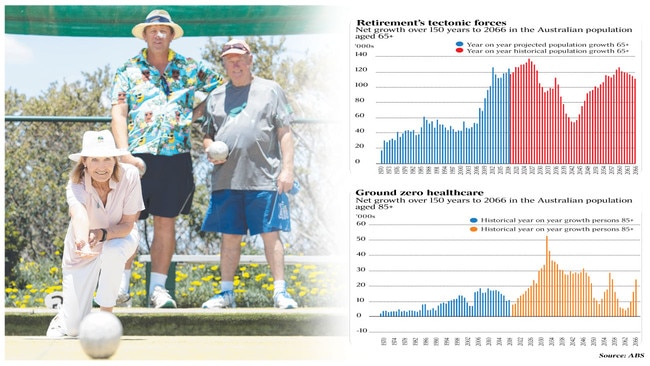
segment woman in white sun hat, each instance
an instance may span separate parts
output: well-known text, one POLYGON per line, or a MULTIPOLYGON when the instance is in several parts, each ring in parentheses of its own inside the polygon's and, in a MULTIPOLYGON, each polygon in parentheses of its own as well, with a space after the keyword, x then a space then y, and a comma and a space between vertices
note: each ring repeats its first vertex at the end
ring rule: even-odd
POLYGON ((144 205, 142 197, 139 170, 132 165, 121 163, 118 158, 128 152, 117 149, 111 132, 107 129, 102 131, 89 131, 84 133, 81 152, 69 155, 69 158, 77 163, 72 170, 66 189, 66 195, 71 219, 65 239, 62 263, 63 285, 63 302, 58 313, 51 322, 47 332, 48 337, 77 336, 80 324, 84 317, 91 312, 94 292, 94 301, 100 306, 100 310, 111 312, 116 303, 123 268, 125 263, 137 249, 139 236, 135 223, 144 205))

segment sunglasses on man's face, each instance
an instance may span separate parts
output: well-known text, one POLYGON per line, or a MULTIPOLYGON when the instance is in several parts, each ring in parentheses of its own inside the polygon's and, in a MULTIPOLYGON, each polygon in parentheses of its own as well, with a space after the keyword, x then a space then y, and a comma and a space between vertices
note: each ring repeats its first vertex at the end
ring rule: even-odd
POLYGON ((247 48, 244 45, 240 44, 237 43, 237 44, 224 45, 222 49, 222 53, 227 51, 231 49, 236 49, 244 51, 248 53, 249 52, 247 48))

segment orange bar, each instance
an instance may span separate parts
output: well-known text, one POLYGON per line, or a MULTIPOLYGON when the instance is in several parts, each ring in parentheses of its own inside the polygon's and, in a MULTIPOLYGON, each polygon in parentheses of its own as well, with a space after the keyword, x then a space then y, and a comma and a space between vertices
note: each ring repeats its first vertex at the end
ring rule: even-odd
MULTIPOLYGON (((549 275, 548 264, 546 264, 544 270, 543 277, 542 294, 541 301, 542 301, 541 305, 542 305, 541 311, 543 316, 548 316, 547 308, 548 304, 548 297, 549 275)), ((547 257, 548 259, 548 254, 547 257)))
POLYGON ((608 273, 608 283, 600 298, 594 298, 594 286, 589 275, 584 268, 579 272, 566 272, 562 270, 557 262, 551 259, 551 253, 548 249, 548 237, 546 237, 546 262, 537 273, 537 281, 533 280, 530 286, 511 306, 511 315, 521 317, 547 317, 556 316, 601 317, 605 316, 609 317, 638 316, 638 279, 635 279, 634 286, 628 308, 622 306, 623 301, 618 298, 612 273, 608 273))
POLYGON ((612 313, 613 297, 613 293, 611 289, 611 274, 609 274, 608 277, 608 285, 606 301, 606 307, 605 316, 611 316, 613 312, 612 313))
POLYGON ((580 316, 585 316, 587 315, 584 308, 585 304, 584 302, 585 300, 583 295, 584 289, 582 286, 582 272, 576 275, 578 298, 579 309, 580 309, 577 315, 580 316))
POLYGON ((554 314, 557 316, 561 315, 560 314, 561 298, 560 294, 561 288, 560 284, 561 272, 560 272, 558 264, 554 262, 555 272, 554 270, 555 275, 554 284, 554 314))
POLYGON ((633 297, 633 302, 634 312, 630 315, 634 316, 638 316, 638 305, 637 300, 638 298, 637 281, 635 278, 635 287, 633 297))
POLYGON ((583 307, 584 307, 581 285, 580 274, 581 273, 577 273, 576 272, 575 277, 576 284, 575 284, 577 300, 577 308, 578 310, 576 316, 585 316, 583 307))
POLYGON ((565 287, 566 275, 563 274, 561 278, 560 288, 561 292, 560 304, 561 308, 560 312, 560 316, 565 316, 566 314, 566 289, 565 287))
POLYGON ((588 308, 590 308, 589 313, 590 316, 595 315, 596 308, 598 304, 596 301, 596 299, 594 297, 594 291, 593 293, 594 288, 590 281, 589 286, 589 304, 592 305, 588 308))
POLYGON ((557 315, 557 263, 553 262, 553 268, 551 271, 551 285, 554 287, 551 287, 551 316, 553 316, 557 315))
POLYGON ((571 309, 569 310, 569 314, 566 315, 575 316, 576 314, 576 299, 578 298, 576 295, 576 290, 575 273, 571 273, 569 288, 571 291, 570 296, 569 294, 570 299, 569 300, 571 305, 571 309))

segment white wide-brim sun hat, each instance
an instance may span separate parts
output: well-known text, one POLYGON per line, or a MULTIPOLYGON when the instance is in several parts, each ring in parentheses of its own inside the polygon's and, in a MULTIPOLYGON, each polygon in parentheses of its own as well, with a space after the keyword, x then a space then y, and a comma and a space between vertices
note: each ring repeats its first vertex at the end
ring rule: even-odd
POLYGON ((174 31, 174 38, 172 39, 177 39, 183 36, 184 32, 182 28, 178 24, 174 23, 171 17, 167 11, 163 10, 152 10, 147 16, 144 22, 136 25, 132 28, 132 34, 139 39, 143 39, 143 33, 144 29, 148 26, 155 25, 165 25, 171 27, 174 31))
POLYGON ((83 137, 82 150, 78 153, 70 154, 69 158, 74 161, 78 162, 81 157, 113 157, 122 156, 128 154, 129 151, 117 149, 112 133, 108 130, 104 130, 100 131, 88 131, 84 133, 83 137))

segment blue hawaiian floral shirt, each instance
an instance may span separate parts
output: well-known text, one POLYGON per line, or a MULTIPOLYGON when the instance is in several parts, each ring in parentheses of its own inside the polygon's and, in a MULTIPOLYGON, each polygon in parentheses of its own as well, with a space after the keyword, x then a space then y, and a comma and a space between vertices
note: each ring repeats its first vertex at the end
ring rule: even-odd
POLYGON ((224 82, 223 76, 213 71, 205 64, 183 56, 170 49, 168 58, 169 62, 163 75, 147 61, 146 47, 136 56, 130 59, 117 70, 110 94, 112 104, 128 103, 127 123, 129 151, 133 153, 148 153, 158 155, 174 155, 191 151, 190 133, 195 91, 208 93, 224 82))

